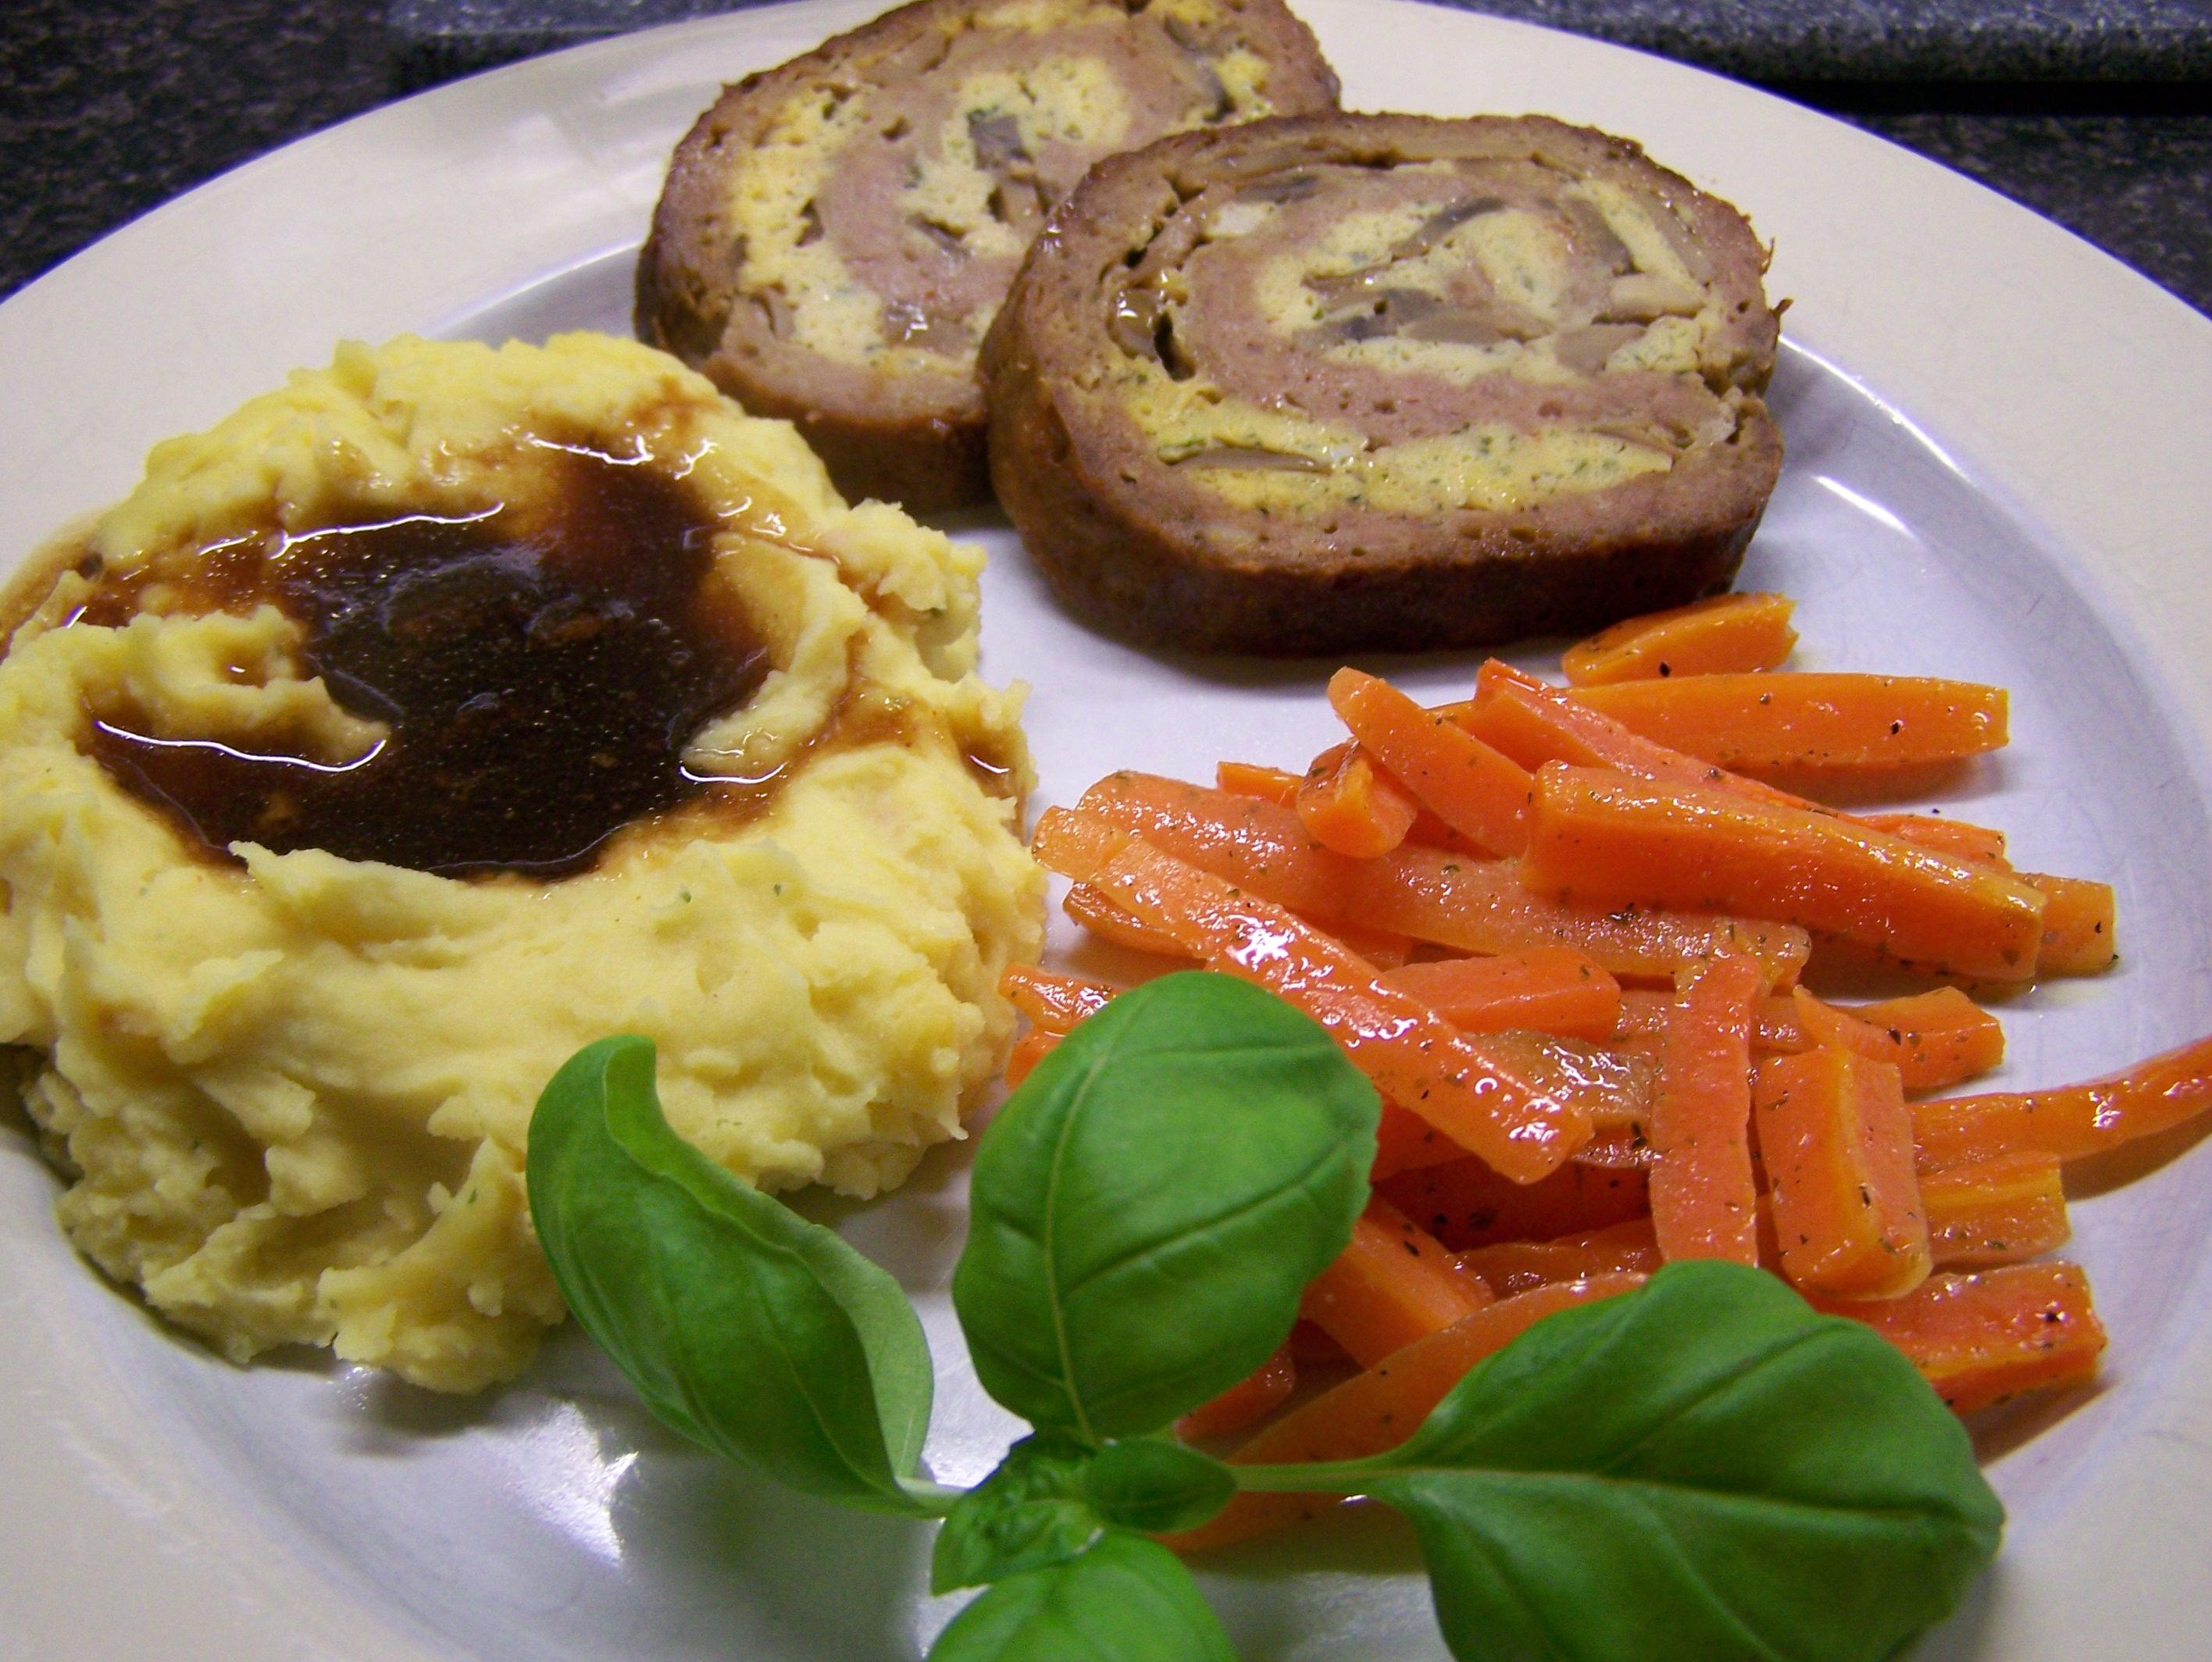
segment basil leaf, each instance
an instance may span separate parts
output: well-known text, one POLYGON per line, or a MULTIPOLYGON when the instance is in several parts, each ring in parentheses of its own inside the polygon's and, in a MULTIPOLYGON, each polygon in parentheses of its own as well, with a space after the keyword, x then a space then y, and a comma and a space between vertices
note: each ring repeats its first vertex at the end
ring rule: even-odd
POLYGON ((1235 1494, 1236 1480, 1229 1467, 1202 1453, 1170 1441, 1141 1439, 1114 1442, 1099 1451, 1082 1471, 1082 1492, 1103 1519, 1122 1527, 1151 1533, 1192 1529, 1214 1517, 1235 1494))
POLYGON ((581 1325, 610 1355, 656 1416, 696 1442, 801 1490, 884 1509, 933 1514, 933 1485, 913 1481, 928 1420, 933 1379, 921 1325, 895 1280, 828 1230, 733 1178, 677 1137, 662 1116, 654 1087, 654 1046, 640 1037, 599 1040, 574 1057, 546 1087, 531 1121, 526 1169, 532 1220, 562 1294, 581 1325))
POLYGON ((1966 1431, 1899 1353, 1862 1324, 1818 1314, 1776 1277, 1741 1266, 1711 1262, 1671 1265, 1638 1292, 1552 1316, 1467 1377, 1403 1447, 1376 1459, 1361 1487, 1410 1517, 1430 1568, 1439 1622, 1460 1659, 1540 1658, 1565 1662, 1873 1662, 1948 1613, 1996 1550, 2003 1510, 1976 1466, 1966 1431))
POLYGON ((1193 971, 1165 977, 1122 995, 1072 1033, 1012 1097, 982 1140, 973 1167, 969 1236, 953 1279, 953 1297, 981 1383, 995 1399, 1037 1426, 1066 1430, 1086 1442, 1156 1430, 1254 1371, 1290 1331, 1304 1286, 1342 1249, 1367 1195, 1379 1107, 1374 1090, 1316 1022, 1266 991, 1223 975, 1193 971))
POLYGON ((1092 1451, 1062 1438, 1041 1435, 1019 1441, 987 1479, 953 1504, 937 1538, 933 1558, 931 1591, 939 1595, 959 1587, 1003 1579, 1073 1558, 1092 1544, 1103 1527, 1099 1513, 1082 1498, 1083 1477, 1092 1451))
POLYGON ((1182 1562, 1170 1550, 1139 1536, 1113 1531, 1077 1558, 996 1582, 959 1613, 940 1635, 928 1653, 928 1662, 1075 1662, 1076 1659, 1111 1659, 1113 1662, 1236 1662, 1226 1635, 1182 1562))

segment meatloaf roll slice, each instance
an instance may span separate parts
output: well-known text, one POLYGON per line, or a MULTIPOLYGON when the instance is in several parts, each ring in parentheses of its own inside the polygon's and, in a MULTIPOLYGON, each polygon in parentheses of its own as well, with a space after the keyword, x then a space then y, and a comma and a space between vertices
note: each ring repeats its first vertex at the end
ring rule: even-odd
POLYGON ((700 369, 751 411, 795 420, 848 498, 882 497, 925 510, 986 500, 989 492, 976 349, 1043 217, 1099 157, 1177 130, 1335 107, 1337 84, 1308 30, 1275 0, 923 0, 727 89, 678 145, 637 271, 637 333, 700 369))
POLYGON ((1583 632, 1623 616, 1686 602, 1730 580, 1777 479, 1783 445, 1763 403, 1778 331, 1761 285, 1766 255, 1738 212, 1646 159, 1636 143, 1547 119, 1335 115, 1185 134, 1102 163, 1058 212, 1030 254, 984 349, 994 485, 1033 555, 1071 609, 1125 639, 1198 650, 1284 654, 1471 646, 1545 631, 1583 632))

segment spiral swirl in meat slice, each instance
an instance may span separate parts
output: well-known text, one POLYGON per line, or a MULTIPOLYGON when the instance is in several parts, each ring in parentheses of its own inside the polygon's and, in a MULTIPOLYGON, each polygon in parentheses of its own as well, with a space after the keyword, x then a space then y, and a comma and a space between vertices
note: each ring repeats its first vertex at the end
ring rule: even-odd
POLYGON ((945 495, 948 443, 965 443, 972 478, 951 496, 980 494, 981 404, 975 384, 975 350, 1043 217, 1099 156, 1183 130, 1334 106, 1335 85, 1302 27, 1274 0, 924 0, 726 93, 679 148, 640 274, 639 331, 709 374, 751 408, 799 418, 848 494, 945 495))
POLYGON ((1064 593, 1127 634, 1278 651, 1473 641, 1587 624, 1667 597, 1686 599, 1730 576, 1778 470, 1780 443, 1759 397, 1771 369, 1778 328, 1761 288, 1765 253, 1740 215, 1614 138, 1540 119, 1334 116, 1176 138, 1101 166, 1027 264, 987 357, 999 494, 1064 593), (1085 504, 1029 467, 1033 434, 1060 426, 1085 504), (1097 525, 1150 544, 1144 580, 1105 548, 1067 549, 1071 518, 1097 525), (1144 591, 1173 592, 1177 622, 1144 591))

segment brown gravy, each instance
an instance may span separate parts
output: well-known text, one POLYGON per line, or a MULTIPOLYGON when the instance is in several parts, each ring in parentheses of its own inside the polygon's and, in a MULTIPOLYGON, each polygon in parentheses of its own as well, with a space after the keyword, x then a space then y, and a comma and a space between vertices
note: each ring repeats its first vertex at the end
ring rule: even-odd
MULTIPOLYGON (((305 626, 304 665, 350 713, 388 725, 387 738, 364 757, 336 767, 290 754, 304 745, 153 737, 149 723, 115 713, 96 724, 89 749, 121 786, 164 810, 213 856, 245 840, 283 852, 309 847, 453 876, 513 872, 549 879, 589 869, 606 840, 629 822, 672 808, 704 788, 680 764, 685 744, 708 720, 745 701, 768 669, 758 636, 732 595, 710 579, 716 520, 680 483, 654 469, 576 449, 556 457, 550 513, 501 506, 462 519, 362 510, 319 530, 257 537, 196 556, 179 586, 191 609, 240 611, 271 603, 305 626)), ((94 624, 126 622, 146 577, 104 584, 80 616, 94 624)))

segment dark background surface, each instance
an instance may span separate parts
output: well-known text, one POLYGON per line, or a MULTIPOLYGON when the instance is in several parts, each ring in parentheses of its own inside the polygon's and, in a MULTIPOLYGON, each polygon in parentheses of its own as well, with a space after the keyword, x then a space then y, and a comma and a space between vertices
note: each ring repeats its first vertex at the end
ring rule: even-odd
MULTIPOLYGON (((1574 28, 1760 82, 1930 155, 2075 229, 2201 308, 2212 311, 2212 0, 1483 0, 1470 8, 1574 28)), ((452 76, 629 27, 732 9, 722 0, 0 0, 0 296, 13 291, 114 227, 258 153, 452 76)))

